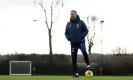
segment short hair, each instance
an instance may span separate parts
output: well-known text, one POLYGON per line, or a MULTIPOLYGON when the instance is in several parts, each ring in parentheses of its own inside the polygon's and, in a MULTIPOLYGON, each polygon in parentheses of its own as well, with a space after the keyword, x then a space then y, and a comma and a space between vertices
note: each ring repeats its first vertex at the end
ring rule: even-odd
POLYGON ((77 11, 76 10, 72 10, 71 12, 75 12, 77 15, 77 11))

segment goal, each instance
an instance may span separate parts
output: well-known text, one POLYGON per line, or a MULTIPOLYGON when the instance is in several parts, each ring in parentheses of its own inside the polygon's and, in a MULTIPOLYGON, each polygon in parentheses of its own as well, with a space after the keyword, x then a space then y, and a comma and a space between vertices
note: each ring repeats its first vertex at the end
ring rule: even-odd
POLYGON ((9 74, 10 75, 31 75, 31 70, 32 62, 30 61, 10 61, 9 74))

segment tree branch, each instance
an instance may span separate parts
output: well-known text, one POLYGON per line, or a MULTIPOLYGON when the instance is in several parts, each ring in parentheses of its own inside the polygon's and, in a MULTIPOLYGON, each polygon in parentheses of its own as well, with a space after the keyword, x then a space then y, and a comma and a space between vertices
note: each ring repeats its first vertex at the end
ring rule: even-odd
POLYGON ((46 10, 43 5, 43 4, 42 0, 40 3, 39 1, 39 4, 42 8, 45 14, 45 17, 46 21, 44 21, 46 25, 48 30, 49 30, 48 22, 47 19, 47 15, 46 10))
POLYGON ((59 18, 59 14, 53 21, 53 23, 59 18))
POLYGON ((53 16, 53 10, 51 5, 51 23, 50 28, 52 31, 53 24, 53 20, 52 22, 53 16))
POLYGON ((54 9, 55 9, 59 3, 61 1, 59 0, 58 0, 55 5, 55 6, 51 8, 54 9))
POLYGON ((52 38, 55 33, 55 30, 51 36, 52 38))
POLYGON ((52 0, 51 4, 52 8, 54 4, 53 0, 52 0))
MULTIPOLYGON (((51 6, 51 24, 50 29, 52 29, 53 23, 59 18, 59 14, 53 21, 53 10, 58 6, 56 5, 60 5, 59 4, 61 1, 62 0, 58 0, 53 8, 53 3, 51 6)), ((64 6, 63 1, 62 2, 62 8, 64 6)))
POLYGON ((46 21, 44 21, 46 25, 48 30, 50 30, 48 26, 48 22, 46 21))
POLYGON ((91 17, 87 16, 87 19, 88 27, 90 30, 89 22, 89 18, 91 17))

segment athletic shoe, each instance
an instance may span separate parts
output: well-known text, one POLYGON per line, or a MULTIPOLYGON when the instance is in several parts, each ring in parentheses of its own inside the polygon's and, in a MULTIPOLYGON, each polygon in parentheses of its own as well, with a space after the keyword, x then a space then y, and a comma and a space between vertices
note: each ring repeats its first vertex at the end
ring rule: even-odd
POLYGON ((87 66, 87 69, 91 71, 93 71, 93 68, 91 66, 87 66))
POLYGON ((77 72, 76 74, 74 74, 73 78, 74 76, 74 78, 78 78, 79 76, 77 72))

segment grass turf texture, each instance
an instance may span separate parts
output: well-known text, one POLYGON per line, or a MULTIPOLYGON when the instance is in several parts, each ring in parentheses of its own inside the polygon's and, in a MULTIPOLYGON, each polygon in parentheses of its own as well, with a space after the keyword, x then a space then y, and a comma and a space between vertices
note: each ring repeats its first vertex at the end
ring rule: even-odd
POLYGON ((106 76, 100 77, 102 76, 96 76, 92 78, 87 78, 83 76, 80 76, 80 77, 76 79, 71 77, 72 76, 0 76, 0 80, 133 80, 133 77, 123 76, 106 76))

